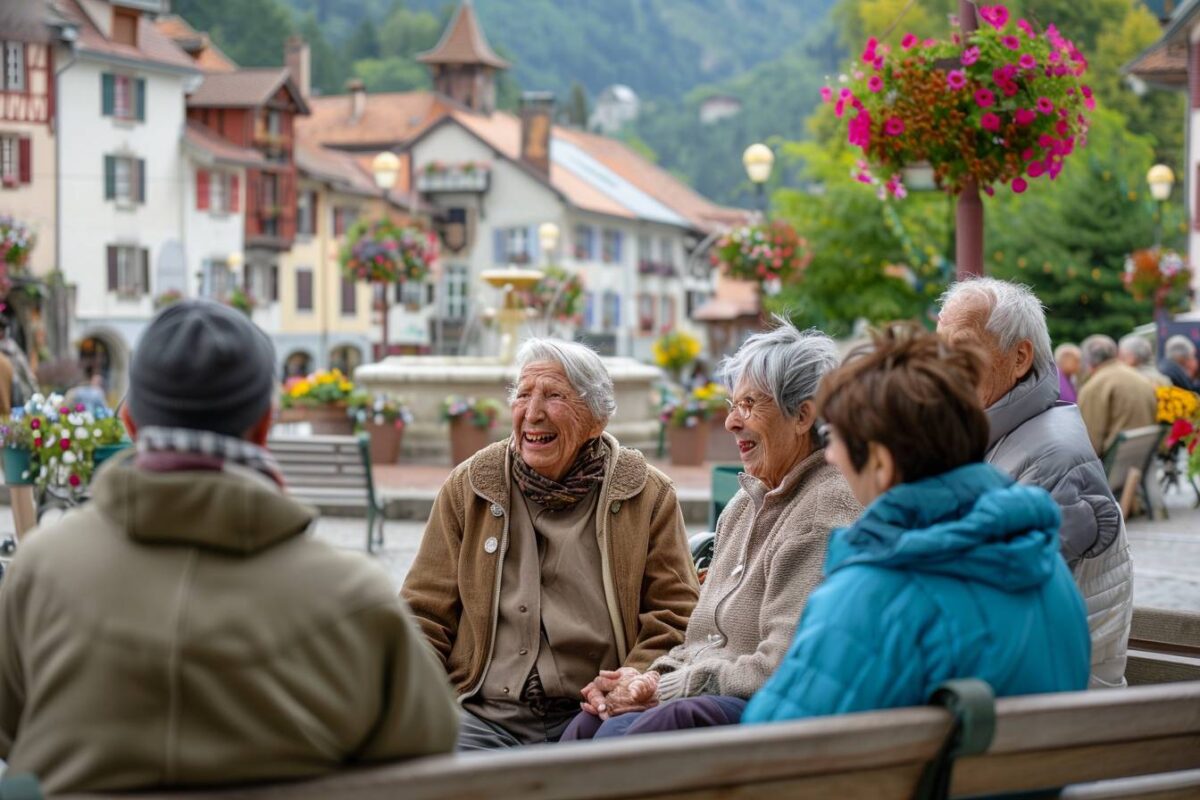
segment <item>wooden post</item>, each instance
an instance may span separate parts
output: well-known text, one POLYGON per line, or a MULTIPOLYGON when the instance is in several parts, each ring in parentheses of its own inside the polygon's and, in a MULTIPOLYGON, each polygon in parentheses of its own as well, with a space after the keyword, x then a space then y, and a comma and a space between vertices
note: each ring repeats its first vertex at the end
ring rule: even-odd
MULTIPOLYGON (((958 197, 956 209, 956 255, 957 279, 983 275, 984 215, 978 184, 973 180, 968 180, 958 197)), ((970 0, 959 0, 959 23, 965 45, 966 37, 978 27, 975 3, 970 0)))
POLYGON ((9 485, 10 504, 13 517, 17 541, 19 542, 37 525, 37 517, 36 504, 34 498, 34 487, 30 485, 9 485))

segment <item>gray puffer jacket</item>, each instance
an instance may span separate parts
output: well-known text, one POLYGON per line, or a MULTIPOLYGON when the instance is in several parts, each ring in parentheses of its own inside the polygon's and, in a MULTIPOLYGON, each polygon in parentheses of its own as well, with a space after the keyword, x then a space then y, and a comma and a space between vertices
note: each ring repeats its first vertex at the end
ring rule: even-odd
POLYGON ((1039 486, 1049 491, 1062 510, 1061 550, 1086 601, 1092 644, 1092 686, 1123 686, 1127 644, 1132 614, 1132 570, 1122 515, 1100 460, 1095 455, 1077 406, 1059 401, 1058 373, 1042 376, 1032 373, 987 410, 991 429, 986 460, 1025 484, 1039 486))

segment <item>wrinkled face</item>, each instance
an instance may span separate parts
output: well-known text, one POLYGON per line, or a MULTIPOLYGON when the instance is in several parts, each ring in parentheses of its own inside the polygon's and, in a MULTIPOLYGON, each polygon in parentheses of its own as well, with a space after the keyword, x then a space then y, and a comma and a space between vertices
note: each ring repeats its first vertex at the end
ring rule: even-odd
MULTIPOLYGON (((973 344, 983 349, 987 361, 981 382, 977 389, 978 396, 984 408, 988 408, 1007 394, 1031 369, 1031 358, 1024 358, 1017 348, 1007 352, 1001 349, 994 335, 985 329, 990 310, 985 300, 970 296, 965 296, 943 309, 939 315, 937 331, 950 345, 963 344, 973 344)), ((1032 343, 1021 343, 1028 347, 1028 356, 1032 353, 1032 343)))
POLYGON ((594 418, 587 405, 570 384, 561 365, 555 362, 536 362, 526 366, 519 377, 512 409, 513 437, 519 452, 526 464, 540 474, 555 480, 562 479, 585 442, 600 435, 605 426, 594 418))
MULTIPOLYGON (((1060 372, 1068 377, 1072 377, 1078 374, 1081 365, 1079 356, 1071 351, 1063 354, 1057 362, 1060 372)), ((1133 360, 1131 355, 1130 360, 1133 360)))
POLYGON ((815 417, 811 400, 802 404, 798 419, 787 417, 768 393, 751 387, 744 378, 736 386, 732 396, 733 406, 726 418, 725 426, 736 438, 742 462, 746 472, 762 481, 769 487, 775 488, 797 463, 812 452, 811 428, 815 417))

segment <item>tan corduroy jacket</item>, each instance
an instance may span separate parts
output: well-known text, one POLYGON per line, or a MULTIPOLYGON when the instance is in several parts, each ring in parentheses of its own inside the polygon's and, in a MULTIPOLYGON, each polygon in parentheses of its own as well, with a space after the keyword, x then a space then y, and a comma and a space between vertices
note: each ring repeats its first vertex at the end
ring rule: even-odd
MULTIPOLYGON (((429 643, 441 659, 460 700, 476 692, 491 661, 501 587, 501 565, 508 548, 510 461, 508 455, 509 439, 483 449, 453 472, 439 493, 415 561, 401 589, 429 643)), ((621 664, 642 669, 683 641, 687 622, 698 597, 698 587, 688 547, 684 522, 672 483, 660 472, 647 464, 641 452, 620 447, 614 437, 603 435, 611 451, 597 507, 597 526, 604 588, 621 664)))

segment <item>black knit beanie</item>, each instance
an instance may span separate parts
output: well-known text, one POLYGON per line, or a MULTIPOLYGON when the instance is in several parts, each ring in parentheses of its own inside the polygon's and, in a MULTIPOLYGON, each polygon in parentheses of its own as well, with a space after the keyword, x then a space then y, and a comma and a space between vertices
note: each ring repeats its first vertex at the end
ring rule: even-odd
POLYGON ((180 427, 242 437, 270 408, 275 380, 275 356, 272 341, 241 312, 223 304, 205 300, 184 300, 167 307, 155 317, 144 333, 133 356, 130 374, 129 404, 131 416, 138 426, 180 427))

